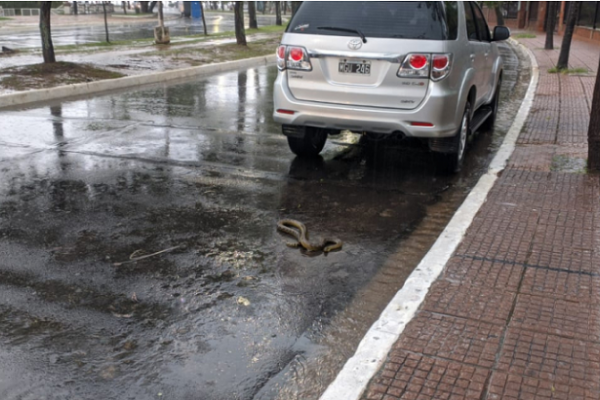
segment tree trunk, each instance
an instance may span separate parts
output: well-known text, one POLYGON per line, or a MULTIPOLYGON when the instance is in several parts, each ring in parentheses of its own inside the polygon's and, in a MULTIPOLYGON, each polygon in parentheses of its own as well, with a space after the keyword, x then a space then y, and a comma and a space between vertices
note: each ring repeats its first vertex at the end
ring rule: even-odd
POLYGON ((281 26, 282 24, 281 5, 282 4, 278 1, 276 2, 275 2, 276 20, 276 25, 281 26))
POLYGON ((51 22, 50 18, 51 14, 51 9, 52 1, 42 1, 40 9, 40 22, 39 24, 41 36, 43 57, 44 59, 44 63, 54 63, 56 62, 54 50, 51 35, 51 22))
POLYGON ((149 1, 140 1, 140 9, 141 13, 148 13, 148 7, 149 1))
POLYGON ((103 11, 104 17, 104 21, 106 38, 106 42, 109 43, 110 43, 109 38, 109 34, 107 20, 106 2, 104 1, 102 1, 103 11))
POLYGON ((204 35, 207 36, 207 28, 206 24, 204 11, 203 6, 203 2, 200 2, 201 14, 202 18, 203 26, 204 35))
POLYGON ((287 1, 284 1, 283 4, 283 15, 287 15, 287 1))
POLYGON ((75 1, 73 3, 73 13, 74 15, 78 15, 78 3, 79 2, 75 1))
POLYGON ((159 26, 162 28, 164 28, 164 20, 163 7, 163 3, 161 0, 158 4, 158 12, 159 26))
POLYGON ((238 45, 247 45, 244 25, 243 6, 244 1, 236 1, 234 7, 235 31, 236 37, 236 41, 238 45))
POLYGON ((149 13, 153 13, 153 10, 155 6, 156 6, 158 2, 157 1, 154 1, 150 2, 150 3, 148 11, 149 13))
POLYGON ((588 131, 588 169, 591 171, 600 171, 600 62, 599 62, 593 95, 589 126, 588 131))
POLYGON ((495 8, 494 9, 498 26, 504 26, 505 24, 502 12, 502 8, 501 5, 497 5, 493 7, 495 8))
POLYGON ((125 15, 127 14, 127 10, 126 1, 122 1, 122 5, 123 11, 125 15))
POLYGON ((569 59, 570 47, 575 26, 577 17, 579 13, 581 2, 577 1, 569 4, 569 9, 567 19, 567 23, 566 28, 561 46, 557 67, 558 70, 568 69, 568 63, 569 59))
POLYGON ((302 2, 303 1, 292 1, 292 19, 300 6, 302 2))
POLYGON ((249 25, 250 29, 256 29, 258 28, 257 24, 256 13, 256 3, 253 1, 249 1, 248 4, 249 21, 249 25))
POLYGON ((556 19, 556 11, 557 1, 549 1, 548 4, 548 14, 546 30, 546 39, 544 49, 549 50, 553 50, 553 38, 556 19))

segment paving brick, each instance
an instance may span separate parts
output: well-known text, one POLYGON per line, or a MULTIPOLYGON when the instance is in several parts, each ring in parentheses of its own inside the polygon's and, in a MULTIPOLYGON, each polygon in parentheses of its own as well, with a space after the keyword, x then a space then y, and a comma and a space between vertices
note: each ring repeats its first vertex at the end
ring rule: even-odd
POLYGON ((515 168, 534 171, 544 171, 548 172, 551 170, 553 158, 557 150, 555 145, 530 145, 524 144, 516 147, 508 163, 509 168, 515 168))
MULTIPOLYGON (((383 400, 412 399, 451 399, 466 400, 481 398, 490 373, 488 369, 466 365, 451 361, 434 358, 412 353, 402 350, 392 350, 389 358, 393 363, 396 372, 396 376, 384 395, 383 400)), ((363 396, 363 400, 369 400, 377 398, 378 392, 372 390, 378 383, 379 377, 375 377, 367 394, 363 396)))
POLYGON ((539 215, 539 210, 530 207, 522 209, 512 198, 496 196, 490 194, 487 201, 476 216, 473 221, 463 240, 457 249, 456 254, 461 256, 482 257, 487 259, 509 261, 521 263, 525 262, 533 241, 539 215), (500 234, 504 232, 510 232, 510 235, 500 234))
POLYGON ((491 400, 542 400, 553 399, 576 400, 600 400, 600 394, 592 389, 560 384, 552 380, 547 380, 510 374, 496 371, 492 373, 489 388, 486 399, 491 400))
POLYGON ((520 294, 517 298, 516 306, 512 317, 509 326, 515 330, 526 330, 550 334, 563 337, 596 342, 600 343, 600 308, 588 302, 574 302, 559 298, 533 296, 520 294))
POLYGON ((591 251, 568 248, 560 246, 546 250, 538 247, 534 245, 527 264, 534 268, 547 268, 551 270, 570 272, 574 273, 578 272, 592 276, 600 276, 600 254, 591 251))
POLYGON ((500 326, 484 322, 431 313, 423 311, 419 313, 418 317, 411 321, 394 347, 394 349, 400 349, 429 356, 455 361, 476 366, 490 368, 494 365, 495 357, 500 345, 500 340, 503 330, 500 326))
POLYGON ((583 273, 560 271, 544 268, 534 268, 530 267, 526 269, 520 291, 520 293, 540 296, 547 296, 553 298, 561 298, 577 302, 584 301, 593 301, 597 302, 600 297, 600 277, 593 276, 589 274, 583 273))
MULTIPOLYGON (((540 223, 536 228, 535 237, 533 241, 532 250, 559 251, 566 249, 576 249, 582 251, 596 251, 594 239, 595 233, 593 227, 593 218, 585 220, 576 221, 573 214, 569 220, 570 225, 561 225, 557 223, 546 224, 540 223)), ((545 217, 542 214, 541 218, 545 217)))
POLYGON ((575 339, 571 339, 543 333, 510 328, 507 332, 497 366, 497 371, 519 376, 539 379, 557 387, 562 387, 566 386, 600 392, 600 344, 575 339))
POLYGON ((483 287, 454 283, 446 280, 440 279, 433 284, 421 308, 427 311, 459 317, 468 318, 501 325, 506 325, 515 296, 515 293, 483 287))
POLYGON ((499 203, 514 203, 519 205, 522 209, 580 211, 596 211, 598 203, 594 200, 600 198, 600 193, 597 177, 579 174, 563 173, 516 170, 510 169, 505 172, 491 191, 488 196, 492 201, 499 203))
POLYGON ((507 291, 516 292, 520 281, 524 272, 524 267, 520 265, 509 262, 498 261, 468 257, 455 256, 450 259, 445 268, 443 274, 444 279, 449 281, 468 285, 507 291))

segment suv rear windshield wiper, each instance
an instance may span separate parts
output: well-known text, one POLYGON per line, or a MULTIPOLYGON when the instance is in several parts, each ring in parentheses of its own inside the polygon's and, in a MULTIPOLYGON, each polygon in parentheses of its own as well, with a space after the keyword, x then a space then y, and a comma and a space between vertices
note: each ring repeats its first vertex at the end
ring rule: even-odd
POLYGON ((324 30, 339 31, 343 32, 356 33, 362 39, 363 43, 367 43, 367 40, 364 34, 358 29, 354 29, 338 27, 317 27, 317 29, 324 30))

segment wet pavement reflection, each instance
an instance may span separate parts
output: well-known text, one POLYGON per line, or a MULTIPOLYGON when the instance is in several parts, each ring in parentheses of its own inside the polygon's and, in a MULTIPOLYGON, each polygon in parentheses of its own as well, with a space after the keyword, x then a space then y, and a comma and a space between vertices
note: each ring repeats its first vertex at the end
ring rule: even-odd
POLYGON ((432 165, 431 156, 416 144, 372 142, 348 132, 331 138, 321 158, 309 161, 294 158, 272 117, 272 85, 277 72, 274 66, 232 72, 201 79, 0 113, 0 371, 0 398, 5 399, 316 399, 353 352, 359 340, 427 250, 487 165, 511 122, 525 87, 516 81, 521 68, 513 51, 505 47, 507 71, 498 128, 475 137, 464 172, 454 177, 440 175, 432 165), (310 256, 284 246, 288 238, 276 233, 276 222, 283 217, 302 220, 312 233, 342 238, 344 246, 340 252, 310 256))

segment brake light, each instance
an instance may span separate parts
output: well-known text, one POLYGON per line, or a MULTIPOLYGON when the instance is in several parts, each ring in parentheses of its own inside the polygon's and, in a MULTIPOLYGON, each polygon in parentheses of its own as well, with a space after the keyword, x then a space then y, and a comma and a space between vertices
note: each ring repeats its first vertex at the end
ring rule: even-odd
POLYGON ((438 81, 444 78, 449 74, 451 65, 451 54, 433 54, 432 57, 432 64, 431 79, 434 81, 438 81))
POLYGON ((302 60, 304 56, 304 53, 302 49, 301 48, 293 47, 292 47, 289 54, 290 54, 290 57, 293 61, 298 62, 302 60))
POLYGON ((440 70, 445 69, 448 65, 449 61, 449 57, 446 55, 434 55, 433 58, 432 64, 434 69, 440 70))
POLYGON ((310 71, 312 68, 307 51, 302 47, 291 46, 287 47, 287 53, 286 68, 290 69, 310 71))
POLYGON ((425 54, 417 53, 407 55, 398 71, 397 76, 403 78, 430 78, 434 81, 438 81, 446 77, 450 71, 451 63, 451 54, 425 54))
POLYGON ((414 54, 409 57, 409 63, 412 68, 416 70, 419 70, 424 68, 427 64, 429 59, 428 55, 414 54))
POLYGON ((397 76, 404 78, 428 78, 429 74, 430 54, 409 54, 405 57, 404 61, 398 71, 397 76))

